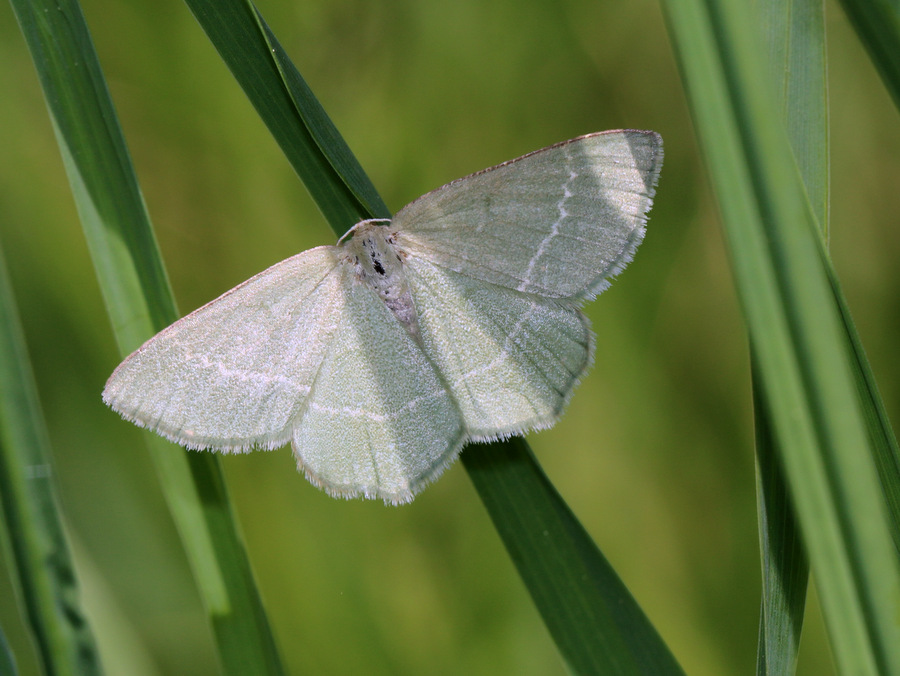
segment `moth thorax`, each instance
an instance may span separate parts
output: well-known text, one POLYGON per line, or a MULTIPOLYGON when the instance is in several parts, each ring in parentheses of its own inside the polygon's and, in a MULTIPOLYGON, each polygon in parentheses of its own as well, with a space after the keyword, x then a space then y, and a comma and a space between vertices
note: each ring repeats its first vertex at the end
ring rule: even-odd
POLYGON ((348 245, 352 250, 356 264, 356 277, 374 292, 414 338, 418 339, 419 330, 415 308, 410 292, 404 269, 403 259, 394 241, 394 231, 386 226, 366 223, 357 229, 348 245))

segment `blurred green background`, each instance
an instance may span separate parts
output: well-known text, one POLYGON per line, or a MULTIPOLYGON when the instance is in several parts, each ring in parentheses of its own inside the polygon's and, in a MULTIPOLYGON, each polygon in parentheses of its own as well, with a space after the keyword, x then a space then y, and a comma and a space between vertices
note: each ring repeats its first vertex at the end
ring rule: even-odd
MULTIPOLYGON (((747 346, 717 219, 660 9, 655 2, 419 0, 389 2, 260 0, 260 9, 392 209, 454 178, 581 133, 623 127, 655 129, 665 138, 666 158, 647 237, 631 267, 587 310, 598 334, 596 364, 557 427, 528 437, 542 465, 690 674, 751 673, 755 660, 759 602, 759 569, 747 346)), ((119 361, 33 66, 10 9, 0 11, 0 239, 8 259, 52 440, 63 506, 85 597, 108 674, 216 674, 210 634, 139 431, 102 406, 98 393, 119 361)), ((564 666, 461 466, 456 465, 407 507, 337 501, 312 488, 295 470, 289 449, 223 459, 238 518, 288 669, 293 674, 564 674, 564 666)), ((184 4, 172 2, 84 0, 83 5, 120 116, 181 311, 189 311, 280 259, 335 238, 184 4)), ((838 6, 827 3, 832 134, 832 254, 891 417, 900 413, 900 228, 900 129, 897 114, 838 6)), ((0 623, 25 675, 38 673, 2 561, 0 623)), ((829 674, 830 660, 813 593, 801 650, 801 674, 829 674)))

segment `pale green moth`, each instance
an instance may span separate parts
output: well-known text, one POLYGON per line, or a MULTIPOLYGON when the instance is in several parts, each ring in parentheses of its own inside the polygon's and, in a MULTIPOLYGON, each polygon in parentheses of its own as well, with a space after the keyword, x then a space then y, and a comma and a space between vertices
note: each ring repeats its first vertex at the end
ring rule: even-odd
POLYGON ((456 459, 465 442, 499 439, 554 425, 593 357, 593 335, 579 305, 601 292, 631 259, 642 238, 663 157, 661 136, 653 132, 625 130, 596 133, 554 145, 452 182, 421 197, 400 210, 392 221, 360 221, 337 245, 316 247, 276 264, 161 331, 121 363, 107 382, 102 399, 125 418, 188 448, 232 452, 277 448, 290 442, 305 477, 333 496, 379 498, 388 503, 405 503, 456 459))

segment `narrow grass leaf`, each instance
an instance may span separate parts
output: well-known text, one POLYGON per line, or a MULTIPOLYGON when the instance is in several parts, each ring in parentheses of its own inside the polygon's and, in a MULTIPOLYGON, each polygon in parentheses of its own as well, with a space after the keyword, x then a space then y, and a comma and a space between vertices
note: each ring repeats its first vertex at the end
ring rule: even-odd
MULTIPOLYGON (((125 355, 178 316, 129 157, 80 7, 75 1, 12 0, 40 77, 75 200, 120 349, 125 355)), ((230 674, 278 674, 282 671, 273 638, 265 618, 243 545, 231 512, 218 462, 212 454, 189 454, 154 437, 150 444, 167 500, 210 617, 224 671, 230 674)))
POLYGON ((760 546, 762 561, 762 597, 757 659, 757 674, 769 676, 787 676, 794 673, 796 669, 809 575, 809 566, 786 480, 777 456, 767 407, 760 399, 763 388, 757 384, 760 378, 754 375, 754 398, 757 492, 760 546))
MULTIPOLYGON (((48 436, 3 254, 0 249, 0 505, 5 525, 3 549, 14 577, 12 581, 28 621, 42 667, 47 674, 88 676, 103 673, 91 630, 80 602, 77 579, 62 524, 48 436)), ((0 673, 11 673, 3 668, 3 657, 0 653, 0 673)))
POLYGON ((306 125, 310 135, 333 168, 338 178, 345 182, 346 186, 365 208, 369 218, 390 218, 390 212, 336 128, 262 17, 249 0, 245 0, 253 9, 258 25, 280 74, 283 84, 297 109, 301 121, 306 125))
POLYGON ((0 674, 11 676, 17 676, 18 672, 14 657, 4 634, 0 626, 0 674))
MULTIPOLYGON (((829 161, 828 103, 824 6, 820 0, 794 0, 789 3, 761 0, 759 5, 764 15, 764 34, 770 47, 770 64, 773 81, 779 83, 783 114, 792 149, 818 224, 827 241, 828 226, 829 161)), ((855 381, 877 469, 888 507, 889 524, 895 545, 900 552, 900 451, 870 366, 833 267, 829 262, 825 266, 843 322, 855 381)), ((900 42, 892 44, 892 57, 900 52, 900 42)), ((880 5, 867 3, 860 11, 870 11, 880 5)), ((870 37, 867 32, 857 31, 864 42, 870 37)), ((900 5, 894 5, 893 13, 900 18, 900 5)), ((890 32, 890 20, 887 19, 886 35, 890 32)))
POLYGON ((888 522, 895 549, 900 557, 900 450, 872 371, 834 270, 829 265, 828 270, 836 303, 840 309, 849 345, 848 349, 853 356, 853 369, 857 390, 870 439, 873 456, 888 510, 888 522))
MULTIPOLYGON (((821 0, 759 0, 755 5, 761 26, 761 35, 767 46, 769 74, 773 92, 781 107, 782 118, 807 195, 821 229, 826 234, 829 209, 828 113, 824 10, 821 0)), ((756 438, 757 493, 762 571, 762 594, 757 674, 789 676, 796 668, 809 576, 809 565, 785 476, 780 466, 767 407, 761 403, 764 387, 757 369, 752 368, 756 438)))
MULTIPOLYGON (((829 267, 829 274, 836 302, 840 308, 854 362, 854 373, 861 403, 868 429, 881 484, 889 510, 890 526, 895 547, 900 553, 900 449, 888 418, 873 375, 834 270, 829 267)), ((896 106, 900 107, 900 4, 891 0, 842 0, 842 5, 863 45, 867 50, 896 106)))
POLYGON ((900 5, 894 0, 841 0, 841 4, 869 54, 896 106, 900 107, 900 5))
POLYGON ((341 235, 357 222, 374 216, 387 217, 389 212, 331 123, 323 123, 324 112, 271 33, 263 28, 264 24, 252 4, 244 0, 184 0, 190 9, 312 196, 335 233, 341 235))
POLYGON ((762 395, 813 568, 839 669, 846 673, 871 674, 900 672, 900 629, 896 622, 900 592, 900 573, 887 522, 887 511, 870 453, 868 433, 859 407, 840 309, 835 304, 824 250, 769 82, 762 48, 745 5, 709 0, 669 0, 666 9, 696 123, 721 208, 735 276, 763 389, 762 395))
POLYGON ((635 674, 658 675, 683 673, 668 649, 625 586, 538 466, 526 442, 518 436, 506 442, 472 445, 462 453, 462 460, 496 528, 571 672, 577 674, 635 674))
MULTIPOLYGON (((546 480, 524 440, 517 439, 507 444, 480 445, 462 455, 471 476, 477 466, 473 481, 499 528, 501 514, 527 514, 519 529, 504 525, 501 535, 534 599, 541 599, 537 606, 568 664, 579 666, 577 673, 595 673, 595 668, 604 673, 680 673, 674 660, 587 535, 546 480), (547 596, 548 585, 567 590, 565 596, 553 599, 547 596), (472 456, 489 458, 491 453, 498 454, 494 461, 473 464, 472 456), (548 541, 567 553, 548 553, 548 541), (664 664, 669 671, 654 671, 645 666, 664 664), (623 632, 640 627, 624 644, 623 632), (545 536, 536 540, 533 536, 539 526, 545 536), (598 653, 597 644, 615 647, 598 653), (616 620, 600 621, 615 612, 616 620), (638 671, 631 670, 635 664, 646 668, 638 671), (548 556, 556 562, 548 568, 548 556), (511 491, 518 484, 526 488, 511 491)), ((309 166, 327 173, 333 171, 350 192, 335 191, 331 180, 303 181, 324 213, 342 213, 339 208, 323 206, 338 198, 347 199, 346 214, 358 209, 350 201, 368 193, 369 181, 360 179, 357 161, 348 156, 350 151, 258 12, 252 10, 268 49, 258 55, 258 37, 244 39, 246 54, 230 43, 234 35, 247 35, 243 29, 221 27, 207 2, 188 0, 190 6, 262 115, 264 104, 253 99, 260 95, 283 99, 287 90, 303 130, 291 132, 310 136, 323 157, 309 166), (269 82, 270 93, 244 84, 243 63, 272 57, 282 78, 278 86, 269 82)), ((232 0, 223 5, 216 3, 219 12, 229 12, 234 20, 248 20, 232 0)), ((388 214, 380 200, 368 196, 361 198, 377 214, 388 214)), ((348 224, 331 222, 334 229, 342 234, 348 224)))

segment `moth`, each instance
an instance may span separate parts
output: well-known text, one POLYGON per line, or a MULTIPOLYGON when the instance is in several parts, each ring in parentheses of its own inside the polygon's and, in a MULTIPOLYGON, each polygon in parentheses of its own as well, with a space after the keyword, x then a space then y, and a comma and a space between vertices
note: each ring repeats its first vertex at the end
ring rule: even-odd
POLYGON ((292 445, 299 467, 310 481, 333 496, 379 498, 391 504, 407 502, 454 461, 466 442, 501 439, 554 425, 593 358, 593 334, 580 306, 605 289, 631 260, 643 236, 663 157, 661 136, 651 131, 622 130, 596 133, 566 141, 457 180, 424 195, 401 209, 391 221, 360 221, 336 245, 313 248, 274 265, 166 328, 125 359, 109 377, 102 399, 125 418, 186 447, 232 453, 292 445))

